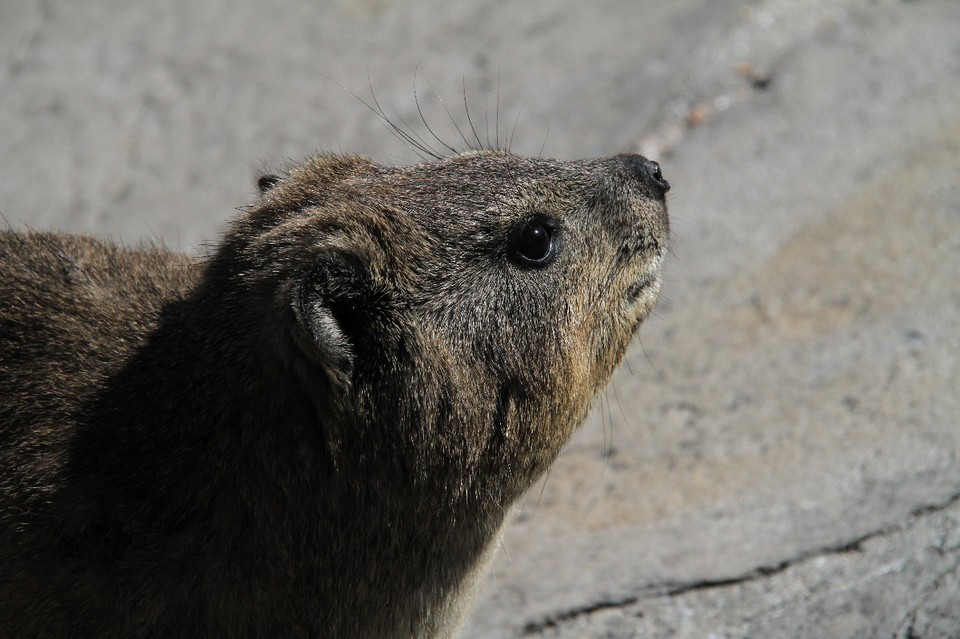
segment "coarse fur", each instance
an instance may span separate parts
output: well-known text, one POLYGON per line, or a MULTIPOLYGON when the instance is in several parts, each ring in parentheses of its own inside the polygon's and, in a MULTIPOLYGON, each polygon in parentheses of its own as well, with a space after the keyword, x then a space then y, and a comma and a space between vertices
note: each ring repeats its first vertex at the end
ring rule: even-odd
POLYGON ((231 225, 210 256, 197 260, 158 248, 131 249, 89 238, 37 233, 0 232, 0 637, 443 637, 453 633, 510 505, 551 463, 617 365, 637 328, 655 304, 668 230, 663 181, 655 164, 635 155, 566 163, 480 150, 410 167, 387 167, 351 156, 319 156, 283 175, 261 178, 262 197, 231 225), (526 260, 517 240, 532 223, 551 231, 548 260, 526 260))

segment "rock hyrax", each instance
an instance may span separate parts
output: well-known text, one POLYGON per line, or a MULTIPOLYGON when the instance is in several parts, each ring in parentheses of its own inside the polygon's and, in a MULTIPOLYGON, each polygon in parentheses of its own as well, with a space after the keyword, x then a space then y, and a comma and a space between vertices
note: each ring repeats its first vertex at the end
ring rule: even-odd
POLYGON ((668 227, 664 196, 669 187, 655 163, 635 155, 565 162, 480 150, 410 167, 385 167, 358 157, 320 156, 280 176, 264 176, 259 200, 235 221, 206 259, 193 259, 158 248, 132 249, 88 238, 49 234, 3 232, 0 242, 0 637, 438 637, 451 635, 511 504, 550 464, 613 371, 657 298, 668 227))

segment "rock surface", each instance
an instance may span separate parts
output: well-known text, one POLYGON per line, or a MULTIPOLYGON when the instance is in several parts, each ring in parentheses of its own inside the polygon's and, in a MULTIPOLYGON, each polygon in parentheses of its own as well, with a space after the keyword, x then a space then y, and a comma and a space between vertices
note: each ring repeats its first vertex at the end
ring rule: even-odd
POLYGON ((480 141, 566 158, 640 151, 659 159, 670 182, 674 248, 662 303, 588 421, 548 476, 517 509, 464 637, 843 637, 960 638, 960 37, 960 4, 954 0, 712 0, 501 3, 429 0, 410 7, 382 0, 137 3, 26 1, 0 6, 0 211, 11 225, 110 235, 130 242, 146 237, 196 251, 253 192, 258 169, 320 150, 358 152, 388 163, 417 160, 351 92, 372 105, 368 84, 391 119, 406 122, 437 149, 417 110, 444 141, 461 149, 473 133, 464 113, 465 100, 480 141))

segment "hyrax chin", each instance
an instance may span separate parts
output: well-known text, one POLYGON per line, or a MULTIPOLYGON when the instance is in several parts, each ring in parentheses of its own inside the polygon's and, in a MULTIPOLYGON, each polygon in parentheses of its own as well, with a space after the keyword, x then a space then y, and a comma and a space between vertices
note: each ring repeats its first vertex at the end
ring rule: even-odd
POLYGON ((451 635, 510 504, 547 468, 610 376, 658 295, 668 225, 664 196, 669 187, 656 164, 635 154, 565 163, 483 150, 411 167, 385 167, 357 157, 320 156, 283 175, 261 178, 262 197, 230 227, 209 258, 196 260, 156 248, 132 249, 77 236, 3 232, 0 242, 0 637, 434 637, 451 635))

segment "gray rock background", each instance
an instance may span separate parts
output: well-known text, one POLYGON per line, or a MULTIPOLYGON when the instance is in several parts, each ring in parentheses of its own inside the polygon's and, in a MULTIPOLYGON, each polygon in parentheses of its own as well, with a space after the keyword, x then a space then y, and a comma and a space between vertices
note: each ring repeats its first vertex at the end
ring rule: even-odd
POLYGON ((358 152, 392 164, 418 160, 351 92, 372 103, 368 85, 390 117, 429 137, 416 109, 445 141, 463 147, 440 98, 465 132, 464 92, 477 133, 521 153, 571 158, 640 150, 660 160, 674 188, 669 197, 675 241, 663 301, 586 424, 550 473, 518 507, 464 637, 845 637, 960 638, 960 2, 953 0, 715 0, 555 2, 342 0, 322 3, 303 0, 129 2, 125 0, 3 0, 0 4, 0 211, 10 225, 108 235, 131 243, 147 237, 193 252, 215 238, 234 207, 252 199, 258 170, 321 150, 358 152))

